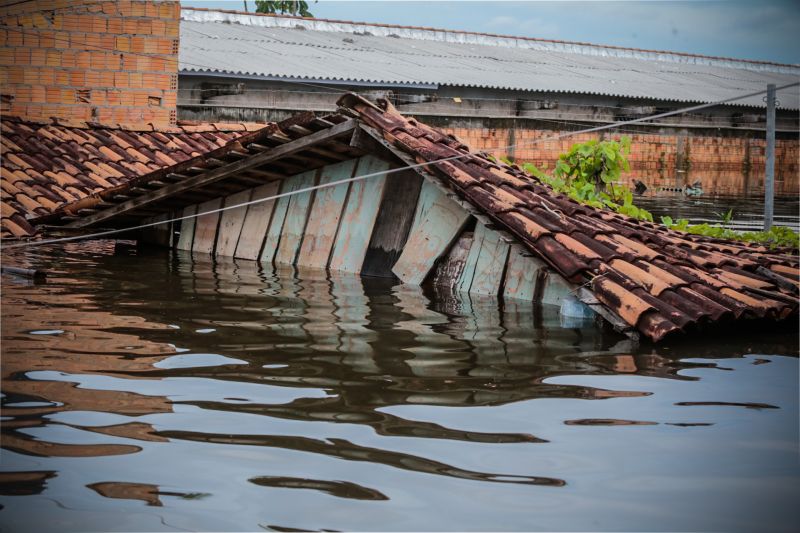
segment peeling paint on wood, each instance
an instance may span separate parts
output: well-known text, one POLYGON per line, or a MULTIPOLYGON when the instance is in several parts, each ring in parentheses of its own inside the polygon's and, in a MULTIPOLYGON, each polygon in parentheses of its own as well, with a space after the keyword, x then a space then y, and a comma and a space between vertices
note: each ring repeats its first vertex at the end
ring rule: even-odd
POLYGON ((474 231, 464 231, 458 238, 451 248, 447 256, 437 264, 433 282, 437 286, 450 289, 455 290, 460 280, 469 256, 474 236, 474 231))
POLYGON ((507 264, 503 292, 503 297, 529 301, 533 301, 536 293, 536 285, 539 270, 544 266, 542 262, 532 257, 526 257, 526 251, 520 244, 513 244, 510 251, 507 264))
MULTIPOLYGON (((192 251, 200 253, 213 254, 220 215, 218 212, 199 216, 196 218, 193 244, 192 251)), ((222 203, 222 198, 216 198, 198 205, 197 212, 201 213, 221 208, 222 203)))
POLYGON ((425 180, 422 185, 411 231, 403 251, 392 270, 399 279, 406 283, 421 284, 433 267, 437 259, 446 252, 470 215, 429 181, 425 180))
POLYGON ((471 283, 468 292, 473 294, 490 295, 495 296, 499 294, 510 246, 502 240, 497 232, 486 228, 486 226, 479 221, 476 225, 475 239, 473 243, 473 247, 479 244, 479 251, 471 283))
MULTIPOLYGON (((246 214, 235 253, 235 257, 253 260, 259 259, 262 244, 270 222, 275 200, 270 200, 249 205, 246 214)), ((267 198, 276 195, 279 188, 279 182, 275 181, 256 187, 252 191, 252 200, 267 198)))
MULTIPOLYGON (((350 190, 342 216, 330 260, 330 269, 349 272, 360 272, 367 251, 381 201, 386 180, 386 175, 380 175, 351 183, 350 190)), ((365 156, 359 160, 356 170, 356 175, 368 174, 388 170, 390 164, 373 156, 365 156)))
MULTIPOLYGON (((309 209, 316 191, 309 191, 289 196, 289 202, 281 234, 280 240, 274 261, 279 264, 293 265, 296 261, 304 235, 309 214, 309 209)), ((302 189, 316 185, 319 172, 315 170, 294 177, 296 182, 294 190, 302 189)))
MULTIPOLYGON (((182 219, 180 233, 176 248, 182 250, 192 250, 195 225, 195 219, 193 216, 192 218, 182 219)), ((194 215, 197 211, 197 205, 192 205, 184 208, 182 212, 182 216, 187 216, 194 215)))
MULTIPOLYGON (((262 262, 273 263, 277 252, 287 212, 292 196, 285 196, 278 199, 273 208, 272 218, 269 227, 267 231, 263 249, 260 259, 262 262)), ((306 175, 315 175, 316 171, 311 171, 289 177, 281 182, 280 192, 281 194, 297 190, 300 183, 306 175)))
MULTIPOLYGON (((327 268, 329 260, 347 195, 351 183, 345 183, 316 191, 313 205, 311 209, 297 264, 317 268, 327 268)), ((324 184, 333 182, 352 177, 358 161, 354 159, 323 167, 319 183, 324 184)))
MULTIPOLYGON (((216 255, 223 256, 233 256, 235 252, 241 232, 247 211, 247 206, 222 211, 216 247, 216 255)), ((243 191, 230 195, 224 199, 224 206, 231 206, 247 202, 251 199, 252 189, 243 191)))

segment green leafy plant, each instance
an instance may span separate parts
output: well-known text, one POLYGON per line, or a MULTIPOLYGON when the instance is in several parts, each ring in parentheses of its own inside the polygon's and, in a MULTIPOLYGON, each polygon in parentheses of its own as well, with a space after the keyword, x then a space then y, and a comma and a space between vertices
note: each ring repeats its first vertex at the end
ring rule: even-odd
MULTIPOLYGON (((741 232, 726 228, 718 224, 713 225, 705 223, 692 225, 687 219, 679 219, 674 222, 670 216, 661 217, 661 221, 667 228, 703 236, 763 244, 772 248, 781 247, 788 247, 794 249, 800 248, 800 234, 787 227, 773 226, 769 231, 741 232)), ((730 222, 732 215, 725 222, 730 222)))
MULTIPOLYGON (((654 221, 651 213, 633 204, 633 194, 629 188, 619 182, 622 172, 630 171, 627 157, 630 151, 630 141, 626 136, 619 140, 590 141, 573 145, 568 152, 560 156, 552 174, 548 174, 531 163, 522 163, 522 168, 558 193, 562 193, 582 203, 601 209, 609 209, 641 220, 654 221)), ((711 237, 749 242, 756 242, 772 247, 800 248, 800 235, 789 228, 776 226, 767 232, 740 232, 721 226, 730 224, 734 216, 733 208, 717 214, 721 224, 690 224, 687 219, 674 220, 668 216, 661 217, 661 224, 671 229, 711 237)), ((499 158, 508 163, 512 162, 507 158, 499 158)))
POLYGON ((255 0, 256 13, 281 14, 285 14, 312 18, 313 14, 308 9, 308 3, 303 0, 255 0))
POLYGON ((619 182, 621 173, 630 169, 627 158, 630 151, 630 138, 623 137, 618 141, 609 140, 601 141, 593 140, 573 145, 567 153, 560 156, 552 175, 545 173, 531 163, 523 163, 523 168, 559 193, 563 193, 579 202, 598 208, 606 208, 639 219, 653 221, 652 215, 648 211, 633 204, 633 193, 629 188, 619 182))

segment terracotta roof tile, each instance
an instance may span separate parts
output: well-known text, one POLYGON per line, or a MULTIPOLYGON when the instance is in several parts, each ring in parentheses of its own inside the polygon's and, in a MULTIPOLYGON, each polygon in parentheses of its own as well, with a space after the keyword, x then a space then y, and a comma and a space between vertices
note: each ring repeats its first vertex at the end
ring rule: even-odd
POLYGON ((80 199, 93 192, 124 183, 142 175, 206 153, 225 145, 250 131, 264 128, 266 124, 196 124, 184 127, 180 126, 154 131, 151 126, 147 132, 61 121, 46 124, 27 121, 13 117, 2 117, 1 167, 3 198, 2 225, 3 237, 29 235, 35 230, 25 219, 26 215, 48 214, 60 208, 66 203, 80 199))
POLYGON ((655 342, 672 333, 693 328, 705 323, 757 317, 779 319, 798 313, 798 291, 788 291, 794 286, 800 286, 800 260, 796 250, 768 250, 765 246, 716 239, 669 230, 662 226, 582 205, 552 190, 515 166, 498 163, 484 154, 468 152, 462 142, 414 119, 403 117, 386 101, 374 104, 354 95, 345 95, 338 103, 377 130, 389 143, 418 162, 431 162, 461 154, 460 159, 436 163, 430 167, 460 195, 491 219, 514 235, 533 253, 548 263, 566 279, 577 284, 586 284, 602 305, 655 342), (774 280, 758 270, 763 267, 791 282, 778 287, 774 280))

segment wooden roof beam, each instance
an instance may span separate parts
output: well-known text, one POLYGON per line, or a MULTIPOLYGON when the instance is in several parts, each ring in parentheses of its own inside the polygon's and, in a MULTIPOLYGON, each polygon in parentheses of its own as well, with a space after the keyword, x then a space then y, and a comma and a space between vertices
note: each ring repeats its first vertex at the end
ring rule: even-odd
POLYGON ((259 153, 247 158, 220 166, 184 180, 160 188, 101 211, 97 213, 70 223, 68 227, 86 227, 147 205, 154 202, 194 188, 206 186, 246 170, 258 167, 301 152, 319 143, 342 136, 351 134, 358 127, 358 121, 353 118, 329 128, 322 130, 278 146, 271 150, 259 153))

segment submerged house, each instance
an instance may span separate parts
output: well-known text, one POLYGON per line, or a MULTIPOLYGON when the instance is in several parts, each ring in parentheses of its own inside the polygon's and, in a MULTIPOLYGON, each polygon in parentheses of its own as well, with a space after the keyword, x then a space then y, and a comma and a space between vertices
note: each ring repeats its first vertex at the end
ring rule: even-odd
MULTIPOLYGON (((710 324, 739 324, 749 318, 797 321, 799 257, 796 250, 778 250, 690 235, 585 206, 555 193, 516 167, 499 163, 472 148, 491 148, 466 128, 466 144, 450 124, 427 125, 435 119, 425 101, 398 111, 388 99, 377 104, 350 93, 338 100, 336 110, 292 112, 267 122, 179 122, 179 77, 188 80, 182 48, 193 41, 181 32, 230 29, 229 37, 246 31, 238 14, 235 23, 183 20, 179 2, 163 0, 6 2, 0 8, 0 68, 2 239, 27 238, 57 231, 90 234, 145 225, 138 239, 198 254, 396 278, 405 283, 444 286, 461 293, 563 306, 564 313, 597 314, 621 332, 655 340, 710 324), (408 118, 412 112, 427 119, 408 118)), ((358 58, 367 36, 346 25, 287 32, 305 39, 330 33, 358 58)), ((405 53, 411 38, 429 45, 458 48, 459 34, 440 44, 430 32, 409 29, 409 35, 376 39, 405 53)), ((774 82, 796 73, 797 67, 753 65, 774 82), (790 70, 776 78, 775 68, 790 70)), ((528 53, 557 58, 561 52, 527 50, 550 44, 530 41, 519 43, 528 53)), ((571 61, 592 69, 593 59, 584 53, 571 61)), ((482 55, 514 53, 510 47, 494 47, 482 55)), ((788 141, 787 157, 796 163, 796 141, 788 141)), ((541 136, 519 133, 520 147, 541 136)), ((762 82, 749 70, 740 75, 758 86, 762 82)), ((303 42, 289 47, 295 50, 319 50, 303 42)), ((261 25, 286 18, 255 17, 261 25)), ((796 116, 783 114, 782 123, 796 124, 796 116)), ((546 143, 527 150, 557 150, 546 143)), ((672 74, 692 80, 695 73, 672 74)))
POLYGON ((142 230, 142 240, 195 253, 380 276, 393 276, 406 283, 442 285, 461 292, 566 306, 579 301, 621 332, 658 341, 672 334, 755 318, 797 321, 800 259, 796 252, 696 236, 583 205, 553 191, 516 167, 497 162, 485 154, 474 152, 457 138, 400 113, 387 101, 371 102, 351 93, 339 99, 339 112, 322 116, 304 112, 282 122, 227 133, 222 126, 181 125, 181 132, 117 133, 98 127, 82 129, 4 119, 3 182, 41 192, 34 200, 44 206, 52 191, 71 190, 52 181, 72 179, 82 181, 106 171, 105 183, 76 200, 29 209, 24 225, 15 222, 27 203, 17 194, 4 208, 4 230, 19 236, 36 227, 58 225, 89 232, 164 222, 142 230), (137 165, 128 158, 141 158, 139 172, 121 176, 122 169, 137 165))

